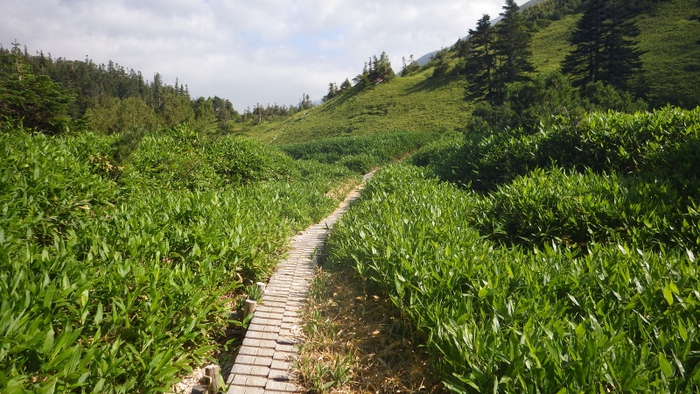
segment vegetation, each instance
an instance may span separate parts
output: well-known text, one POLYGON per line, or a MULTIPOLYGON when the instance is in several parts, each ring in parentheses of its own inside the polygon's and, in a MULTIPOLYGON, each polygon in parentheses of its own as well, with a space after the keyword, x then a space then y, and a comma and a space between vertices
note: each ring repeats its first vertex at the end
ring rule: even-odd
POLYGON ((624 391, 641 392, 696 392, 700 387, 700 365, 697 354, 698 278, 696 256, 700 244, 699 185, 696 173, 687 170, 689 155, 697 150, 700 126, 700 112, 665 109, 654 113, 622 114, 609 112, 590 115, 587 125, 562 135, 562 128, 539 136, 501 137, 498 132, 477 140, 466 139, 455 162, 475 163, 463 171, 472 185, 483 185, 481 194, 443 183, 416 167, 398 166, 379 172, 367 187, 360 201, 337 223, 329 242, 329 264, 352 265, 357 273, 385 292, 424 335, 445 383, 455 392, 497 391, 512 392, 624 391))
POLYGON ((280 145, 280 149, 284 151, 296 160, 312 160, 328 164, 340 164, 352 171, 361 174, 366 173, 382 164, 400 157, 408 152, 417 150, 431 141, 436 139, 437 135, 426 133, 391 132, 387 133, 377 133, 365 136, 353 137, 342 137, 330 138, 303 143, 284 145, 280 145))
POLYGON ((0 259, 2 311, 0 357, 0 390, 7 393, 69 391, 87 389, 103 392, 151 392, 167 390, 175 376, 212 357, 213 339, 227 327, 231 296, 241 292, 243 286, 266 277, 290 234, 324 217, 338 202, 326 194, 349 176, 348 172, 317 163, 296 163, 286 155, 255 143, 234 140, 202 141, 185 126, 144 138, 124 168, 115 166, 110 155, 115 138, 87 134, 76 137, 46 137, 11 128, 2 131, 2 176, 0 199, 0 259))
POLYGON ((643 64, 640 59, 641 51, 636 48, 637 44, 634 40, 640 33, 638 28, 623 5, 615 1, 597 0, 590 0, 585 3, 585 8, 583 14, 570 38, 570 42, 575 48, 564 60, 562 71, 571 75, 575 86, 581 87, 593 82, 601 81, 621 91, 632 91, 635 85, 632 79, 639 74, 643 64))
POLYGON ((71 122, 66 110, 74 98, 46 75, 34 75, 24 62, 19 46, 15 45, 12 50, 0 58, 0 77, 0 113, 9 119, 22 122, 27 126, 49 134, 57 134, 67 130, 71 122))
MULTIPOLYGON (((290 234, 323 217, 337 204, 337 194, 362 173, 415 153, 407 165, 392 165, 369 184, 359 204, 333 229, 328 263, 352 267, 368 289, 400 310, 403 327, 425 341, 444 384, 455 392, 697 392, 700 388, 697 255, 700 242, 700 182, 695 165, 700 159, 699 73, 700 8, 695 0, 626 2, 620 14, 608 12, 621 2, 548 0, 519 13, 514 2, 508 0, 497 26, 485 15, 467 39, 442 52, 423 68, 410 59, 396 77, 385 53, 372 58, 353 83, 331 84, 322 105, 315 107, 305 93, 298 106, 260 105, 239 115, 228 101, 217 97, 192 99, 184 85, 166 86, 158 74, 148 83, 140 74, 111 63, 106 66, 28 54, 16 45, 0 52, 0 250, 0 386, 1 392, 165 392, 177 375, 212 357, 214 342, 247 286, 267 276, 290 234), (596 37, 586 31, 597 12, 601 11, 596 37)), ((339 357, 310 384, 322 388, 329 383, 324 373, 333 370, 335 383, 354 376, 339 357)))
POLYGON ((287 147, 305 160, 296 160, 276 148, 233 137, 213 138, 185 124, 157 131, 125 133, 102 136, 86 133, 57 136, 38 135, 9 123, 0 132, 2 143, 0 191, 0 262, 2 314, 0 321, 0 390, 4 393, 70 391, 88 389, 103 392, 162 392, 168 390, 176 376, 213 357, 214 339, 226 329, 230 312, 238 307, 236 300, 249 284, 266 278, 291 234, 326 216, 338 202, 335 190, 356 176, 346 167, 378 166, 418 148, 429 140, 430 135, 400 133, 327 142, 346 152, 355 151, 355 162, 350 155, 334 165, 331 160, 303 153, 319 148, 312 144, 287 147), (368 146, 391 147, 381 153, 368 146))

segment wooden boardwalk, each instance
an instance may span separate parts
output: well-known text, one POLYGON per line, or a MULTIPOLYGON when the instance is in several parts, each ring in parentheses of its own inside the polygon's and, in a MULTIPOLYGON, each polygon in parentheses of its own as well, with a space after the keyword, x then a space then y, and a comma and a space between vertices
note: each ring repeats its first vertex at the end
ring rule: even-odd
MULTIPOLYGON (((229 387, 228 394, 285 394, 301 392, 295 383, 296 375, 292 368, 292 363, 298 356, 296 345, 302 341, 300 312, 305 302, 311 281, 315 275, 317 251, 321 248, 330 229, 345 212, 351 203, 359 197, 361 186, 352 191, 332 214, 319 223, 311 226, 293 238, 290 251, 286 259, 280 262, 266 287, 261 300, 249 325, 245 338, 233 365, 227 383, 229 387)), ((364 176, 363 183, 373 175, 371 173, 364 176)))

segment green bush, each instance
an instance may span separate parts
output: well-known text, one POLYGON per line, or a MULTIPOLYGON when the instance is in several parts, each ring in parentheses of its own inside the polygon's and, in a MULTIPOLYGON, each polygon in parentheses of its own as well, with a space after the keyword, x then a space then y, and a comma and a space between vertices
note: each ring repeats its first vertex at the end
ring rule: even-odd
POLYGON ((123 167, 115 170, 112 155, 118 150, 120 135, 48 137, 10 129, 0 132, 0 351, 0 393, 48 392, 168 392, 177 377, 213 358, 214 338, 226 328, 231 309, 230 301, 245 285, 266 279, 291 234, 326 216, 338 203, 329 193, 350 176, 342 167, 305 163, 297 165, 283 154, 269 147, 223 140, 209 143, 185 126, 145 136, 123 167), (225 184, 217 172, 219 159, 244 160, 252 166, 246 184, 225 184), (277 175, 277 171, 315 173, 304 180, 277 175), (238 148, 237 155, 225 156, 228 148, 238 148), (204 146, 213 146, 220 151, 205 152, 204 146))
POLYGON ((290 180, 295 174, 293 160, 288 156, 277 149, 264 145, 260 142, 230 137, 224 137, 206 145, 206 154, 208 161, 212 164, 214 171, 222 177, 226 183, 237 184, 247 184, 260 181, 281 180, 290 180))
MULTIPOLYGON (((329 264, 352 264, 360 275, 385 291, 415 327, 423 333, 434 356, 435 367, 451 390, 458 393, 486 392, 697 392, 700 388, 698 288, 697 240, 689 248, 667 245, 654 251, 643 239, 630 238, 630 242, 619 242, 613 237, 604 242, 590 242, 586 254, 570 248, 565 240, 551 239, 543 245, 503 247, 487 239, 490 233, 474 229, 484 205, 493 207, 487 216, 495 216, 499 209, 510 210, 501 217, 531 217, 540 207, 554 209, 589 227, 595 235, 606 232, 610 217, 621 216, 611 208, 619 203, 609 200, 625 196, 614 177, 609 179, 593 173, 569 174, 563 171, 536 172, 531 179, 522 178, 512 184, 522 192, 506 192, 506 186, 487 198, 426 177, 420 170, 399 166, 380 171, 351 210, 335 225, 329 241, 329 264), (511 193, 513 203, 505 204, 511 193)), ((536 236, 541 226, 553 234, 570 234, 569 223, 544 217, 529 223, 536 236)), ((685 224, 697 236, 699 224, 696 205, 687 208, 694 213, 685 224)), ((685 210, 671 199, 665 202, 680 211, 685 210)), ((630 213, 637 208, 621 204, 630 213)), ((643 228, 657 223, 639 223, 643 228)), ((661 197, 662 193, 642 197, 661 197)))
POLYGON ((437 138, 437 134, 410 132, 389 132, 385 133, 379 133, 362 136, 328 138, 304 143, 284 145, 279 147, 296 160, 314 160, 328 164, 340 164, 355 172, 364 173, 375 167, 385 164, 417 150, 424 145, 437 138))
POLYGON ((609 242, 614 239, 615 232, 623 231, 622 214, 627 192, 615 175, 600 175, 590 172, 584 174, 570 173, 555 168, 549 171, 538 169, 531 172, 526 176, 517 178, 507 185, 503 185, 483 199, 478 209, 481 214, 474 225, 491 239, 510 245, 517 244, 540 247, 553 242, 586 249, 589 243, 609 242))
POLYGON ((700 108, 690 111, 667 107, 656 111, 631 114, 612 112, 587 114, 579 124, 573 126, 565 120, 533 134, 527 133, 519 129, 489 130, 466 134, 462 148, 435 170, 443 179, 466 185, 470 183, 475 190, 487 192, 502 184, 506 184, 519 175, 524 175, 536 168, 548 168, 552 165, 582 171, 589 169, 599 173, 617 172, 626 175, 672 179, 677 189, 688 195, 697 195, 698 177, 688 159, 697 155, 696 149, 700 136, 700 108))
POLYGON ((445 161, 445 159, 455 154, 463 143, 464 139, 463 135, 458 132, 454 131, 445 133, 437 140, 427 144, 417 151, 409 160, 410 163, 417 166, 426 167, 433 169, 438 165, 445 161))

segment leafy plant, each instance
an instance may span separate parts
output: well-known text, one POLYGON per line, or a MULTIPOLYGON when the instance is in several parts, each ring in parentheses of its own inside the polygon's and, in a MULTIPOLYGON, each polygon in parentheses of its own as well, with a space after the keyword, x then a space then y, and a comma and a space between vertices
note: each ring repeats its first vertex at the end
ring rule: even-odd
POLYGON ((329 192, 351 176, 345 169, 324 165, 297 164, 280 152, 251 143, 240 157, 258 157, 274 166, 254 169, 246 184, 225 184, 215 170, 218 153, 237 142, 221 141, 221 150, 204 151, 208 143, 186 126, 146 136, 117 171, 112 158, 120 137, 91 135, 52 137, 31 134, 11 126, 0 131, 0 359, 0 389, 3 393, 92 391, 121 393, 168 391, 176 377, 213 358, 214 339, 224 328, 231 311, 229 300, 244 291, 238 279, 248 283, 266 279, 285 246, 288 236, 327 215, 338 202, 329 192), (270 171, 293 174, 302 169, 315 172, 304 180, 280 179, 270 171), (195 161, 202 165, 187 173, 184 169, 195 161))
MULTIPOLYGON (((654 188, 625 189, 625 182, 588 172, 583 174, 538 170, 495 192, 492 196, 482 196, 429 178, 419 169, 399 165, 377 173, 351 210, 336 224, 328 243, 330 264, 348 264, 369 281, 384 289, 425 337, 446 385, 455 392, 491 391, 516 392, 614 391, 647 392, 694 392, 700 388, 700 367, 697 343, 698 278, 696 257, 697 241, 680 244, 645 236, 640 231, 663 223, 662 209, 652 222, 629 220, 640 201, 659 199, 679 212, 696 213, 695 204, 686 205, 654 188), (496 225, 487 228, 484 217, 520 218, 521 223, 531 223, 529 235, 548 234, 541 242, 502 246, 488 239, 510 236, 496 225), (566 239, 572 228, 590 228, 585 253, 566 239), (627 238, 605 235, 616 217, 621 219, 627 238), (569 229, 569 218, 580 225, 569 229), (626 213, 617 213, 613 206, 621 207, 626 213), (482 217, 483 206, 490 210, 482 217)), ((686 217, 685 232, 697 234, 699 221, 686 217)), ((653 211, 641 206, 641 217, 654 217, 653 211)))

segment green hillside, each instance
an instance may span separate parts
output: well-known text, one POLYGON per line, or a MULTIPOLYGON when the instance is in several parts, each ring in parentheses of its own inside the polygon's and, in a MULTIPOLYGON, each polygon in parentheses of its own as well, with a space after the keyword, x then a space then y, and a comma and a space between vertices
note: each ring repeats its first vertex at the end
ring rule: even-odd
POLYGON ((649 90, 649 97, 652 102, 661 104, 667 102, 689 108, 700 105, 700 2, 693 0, 675 0, 660 4, 652 14, 640 16, 638 22, 641 31, 640 40, 640 48, 647 52, 642 58, 644 62, 649 90))
POLYGON ((354 88, 321 105, 277 122, 265 122, 252 128, 244 134, 266 142, 285 143, 293 143, 344 135, 359 135, 394 130, 436 132, 452 130, 462 127, 468 118, 470 105, 463 100, 463 83, 451 74, 435 78, 431 78, 433 72, 431 68, 406 77, 399 77, 387 83, 382 83, 363 90, 354 88))
MULTIPOLYGON (((423 71, 362 90, 355 88, 312 109, 278 121, 272 121, 245 128, 241 134, 266 142, 291 143, 336 136, 366 134, 382 131, 404 130, 409 131, 443 131, 463 128, 470 116, 471 103, 464 102, 464 80, 455 70, 437 78, 432 78, 433 68, 428 65, 423 71)), ((648 100, 653 107, 659 107, 669 103, 689 108, 700 105, 700 46, 697 42, 700 38, 700 4, 695 0, 671 0, 659 3, 651 13, 641 14, 636 18, 640 29, 639 46, 644 52, 643 59, 648 100)), ((533 33, 531 48, 537 73, 555 72, 571 49, 567 39, 581 15, 565 15, 533 33)), ((453 65, 458 61, 453 52, 453 65)))

